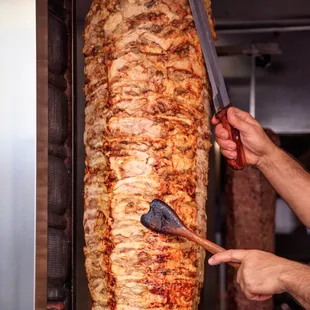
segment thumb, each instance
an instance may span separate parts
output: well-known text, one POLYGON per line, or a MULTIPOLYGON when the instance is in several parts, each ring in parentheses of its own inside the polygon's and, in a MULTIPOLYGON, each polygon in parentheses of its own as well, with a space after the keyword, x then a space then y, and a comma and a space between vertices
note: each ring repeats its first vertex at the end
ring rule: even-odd
POLYGON ((228 120, 231 125, 239 130, 241 133, 245 134, 251 130, 252 126, 252 124, 251 124, 246 121, 247 117, 249 117, 248 113, 244 112, 244 114, 241 114, 241 115, 237 113, 236 112, 234 108, 230 108, 227 113, 228 120))
POLYGON ((209 264, 211 265, 215 265, 226 262, 241 262, 248 253, 248 250, 226 250, 212 256, 208 261, 209 264))

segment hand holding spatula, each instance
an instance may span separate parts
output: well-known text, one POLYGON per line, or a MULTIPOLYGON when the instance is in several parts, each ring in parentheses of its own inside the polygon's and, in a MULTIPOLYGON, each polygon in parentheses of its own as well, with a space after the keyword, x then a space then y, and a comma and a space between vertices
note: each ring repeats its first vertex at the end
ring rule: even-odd
MULTIPOLYGON (((156 199, 151 202, 150 206, 150 210, 145 214, 141 216, 141 223, 146 227, 156 232, 164 234, 168 234, 183 237, 188 239, 198 244, 211 253, 216 254, 220 252, 225 251, 225 249, 210 241, 197 235, 188 228, 184 224, 172 208, 161 200, 156 199)), ((241 264, 230 262, 229 264, 235 268, 239 268, 241 264)))

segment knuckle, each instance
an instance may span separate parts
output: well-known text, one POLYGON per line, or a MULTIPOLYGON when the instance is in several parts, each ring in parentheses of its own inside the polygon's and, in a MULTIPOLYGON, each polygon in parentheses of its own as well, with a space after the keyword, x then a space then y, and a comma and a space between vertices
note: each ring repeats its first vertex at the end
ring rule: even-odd
POLYGON ((254 119, 250 113, 248 112, 246 112, 244 119, 247 120, 253 120, 254 119))
POLYGON ((253 285, 252 287, 252 283, 248 280, 250 279, 245 278, 244 280, 246 288, 251 291, 252 291, 253 285))
POLYGON ((215 126, 215 131, 216 135, 220 135, 221 131, 222 131, 222 127, 220 123, 215 126))
POLYGON ((225 157, 230 158, 231 156, 230 152, 226 151, 228 150, 222 149, 221 150, 222 153, 225 157))
POLYGON ((244 281, 246 289, 250 292, 253 293, 255 289, 254 285, 249 280, 245 279, 244 281))
POLYGON ((248 284, 250 285, 247 285, 247 289, 250 294, 254 294, 255 293, 255 289, 252 284, 248 284))
POLYGON ((227 146, 228 145, 223 144, 219 146, 222 148, 221 149, 226 152, 227 152, 227 155, 230 151, 227 146))
POLYGON ((220 253, 216 253, 218 254, 214 254, 212 258, 212 259, 216 261, 220 258, 220 254, 219 256, 220 253))
POLYGON ((216 134, 215 139, 218 144, 221 145, 222 141, 222 140, 219 134, 216 134))
POLYGON ((252 294, 254 293, 248 292, 246 292, 246 296, 249 300, 253 300, 255 297, 256 296, 252 294))
POLYGON ((250 299, 250 295, 251 296, 249 292, 246 290, 243 291, 247 298, 250 299))
POLYGON ((216 140, 216 141, 221 148, 223 148, 225 144, 223 140, 222 139, 218 137, 216 140))
POLYGON ((235 256, 234 254, 235 254, 234 250, 229 250, 228 253, 231 260, 233 260, 235 256))

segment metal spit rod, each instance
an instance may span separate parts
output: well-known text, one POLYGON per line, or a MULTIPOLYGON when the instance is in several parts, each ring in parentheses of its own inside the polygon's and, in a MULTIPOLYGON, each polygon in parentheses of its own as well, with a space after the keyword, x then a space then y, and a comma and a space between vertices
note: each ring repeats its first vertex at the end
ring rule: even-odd
POLYGON ((256 92, 256 58, 257 52, 255 46, 256 45, 252 45, 252 52, 253 50, 251 57, 251 77, 250 92, 249 109, 249 113, 253 116, 251 117, 255 118, 255 110, 256 92))

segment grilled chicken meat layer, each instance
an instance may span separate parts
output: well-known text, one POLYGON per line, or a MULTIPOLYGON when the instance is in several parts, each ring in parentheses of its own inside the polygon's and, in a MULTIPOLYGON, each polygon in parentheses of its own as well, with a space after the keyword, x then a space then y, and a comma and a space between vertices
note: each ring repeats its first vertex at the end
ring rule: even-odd
MULTIPOLYGON (((177 237, 159 235, 148 230, 140 224, 140 216, 148 211, 150 201, 156 197, 171 205, 185 223, 203 237, 206 233, 206 221, 205 204, 207 197, 208 152, 210 147, 210 134, 209 115, 210 91, 199 41, 187 0, 94 0, 88 13, 84 35, 85 75, 85 92, 86 98, 84 139, 86 156, 84 199, 85 205, 84 219, 86 271, 94 310, 111 309, 123 310, 144 309, 197 309, 203 280, 204 264, 204 251, 193 243, 177 237)), ((210 3, 206 3, 206 11, 213 28, 210 3)))

